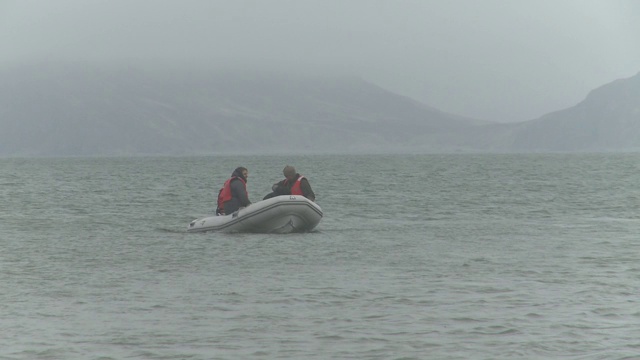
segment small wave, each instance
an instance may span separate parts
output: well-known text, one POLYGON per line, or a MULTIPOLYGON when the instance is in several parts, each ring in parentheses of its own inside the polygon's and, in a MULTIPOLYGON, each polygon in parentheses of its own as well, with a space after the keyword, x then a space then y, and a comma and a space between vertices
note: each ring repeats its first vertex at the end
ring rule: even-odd
POLYGON ((154 230, 165 233, 169 233, 182 234, 187 233, 186 229, 186 225, 185 225, 184 229, 180 230, 176 229, 162 228, 157 228, 154 230))
POLYGON ((324 340, 329 340, 336 341, 345 340, 345 338, 341 336, 337 335, 325 335, 321 336, 318 336, 317 339, 324 340))
POLYGON ((472 331, 468 332, 471 334, 486 335, 505 335, 516 334, 520 333, 519 330, 512 328, 506 328, 502 326, 492 326, 488 327, 484 327, 476 328, 472 331))

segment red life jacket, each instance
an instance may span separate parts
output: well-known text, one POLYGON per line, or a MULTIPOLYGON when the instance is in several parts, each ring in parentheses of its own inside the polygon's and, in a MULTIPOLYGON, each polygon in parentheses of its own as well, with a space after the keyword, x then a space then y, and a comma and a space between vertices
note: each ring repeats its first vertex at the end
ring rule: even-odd
POLYGON ((301 180, 305 178, 304 176, 300 176, 291 187, 291 195, 303 195, 303 193, 301 187, 301 180))
POLYGON ((228 201, 232 199, 232 194, 230 185, 231 181, 235 179, 239 179, 243 184, 248 198, 248 193, 246 190, 246 184, 245 180, 240 177, 234 176, 225 181, 223 186, 220 190, 218 196, 217 204, 219 212, 224 214, 224 202, 228 201))

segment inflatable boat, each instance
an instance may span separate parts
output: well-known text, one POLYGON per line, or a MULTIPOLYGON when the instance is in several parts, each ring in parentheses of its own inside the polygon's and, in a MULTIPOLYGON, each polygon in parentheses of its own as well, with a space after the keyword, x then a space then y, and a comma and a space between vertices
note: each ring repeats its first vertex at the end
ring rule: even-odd
POLYGON ((257 202, 228 215, 206 217, 194 220, 188 225, 187 232, 204 232, 208 231, 229 232, 268 233, 283 233, 308 232, 315 228, 323 217, 323 213, 319 205, 302 196, 283 195, 257 202))

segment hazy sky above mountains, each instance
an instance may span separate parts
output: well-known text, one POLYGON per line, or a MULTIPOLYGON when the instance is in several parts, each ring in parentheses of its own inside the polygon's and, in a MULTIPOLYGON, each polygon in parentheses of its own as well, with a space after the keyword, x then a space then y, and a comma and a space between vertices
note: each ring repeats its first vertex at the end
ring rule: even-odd
POLYGON ((164 0, 0 0, 0 68, 9 68, 17 63, 74 60, 180 66, 206 65, 215 68, 294 68, 298 71, 320 71, 356 74, 385 88, 411 97, 444 111, 471 117, 499 121, 529 120, 550 112, 576 105, 591 90, 616 79, 633 76, 640 70, 640 1, 630 0, 317 0, 164 0))

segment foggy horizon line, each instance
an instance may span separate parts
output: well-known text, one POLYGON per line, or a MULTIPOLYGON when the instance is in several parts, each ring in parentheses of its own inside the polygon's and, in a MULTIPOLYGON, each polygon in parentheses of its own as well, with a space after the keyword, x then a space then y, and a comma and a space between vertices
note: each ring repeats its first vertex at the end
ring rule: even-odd
POLYGON ((449 114, 500 124, 516 124, 538 119, 548 114, 567 109, 577 105, 584 101, 591 92, 616 81, 629 79, 640 75, 640 70, 633 75, 614 79, 588 90, 577 102, 567 107, 551 109, 538 116, 523 120, 508 120, 504 121, 488 118, 463 115, 457 112, 442 110, 429 102, 389 88, 369 78, 365 75, 339 67, 323 67, 312 64, 297 64, 293 66, 284 62, 268 63, 263 66, 248 63, 240 64, 209 64, 204 61, 161 61, 156 59, 150 60, 110 60, 106 61, 86 59, 57 59, 55 60, 37 60, 17 62, 0 62, 0 73, 35 67, 43 69, 68 68, 81 68, 87 70, 112 71, 136 71, 144 74, 176 76, 198 76, 204 74, 214 76, 226 75, 283 76, 292 76, 298 78, 316 79, 320 77, 328 77, 332 79, 355 79, 366 82, 390 93, 410 99, 424 105, 449 114))

